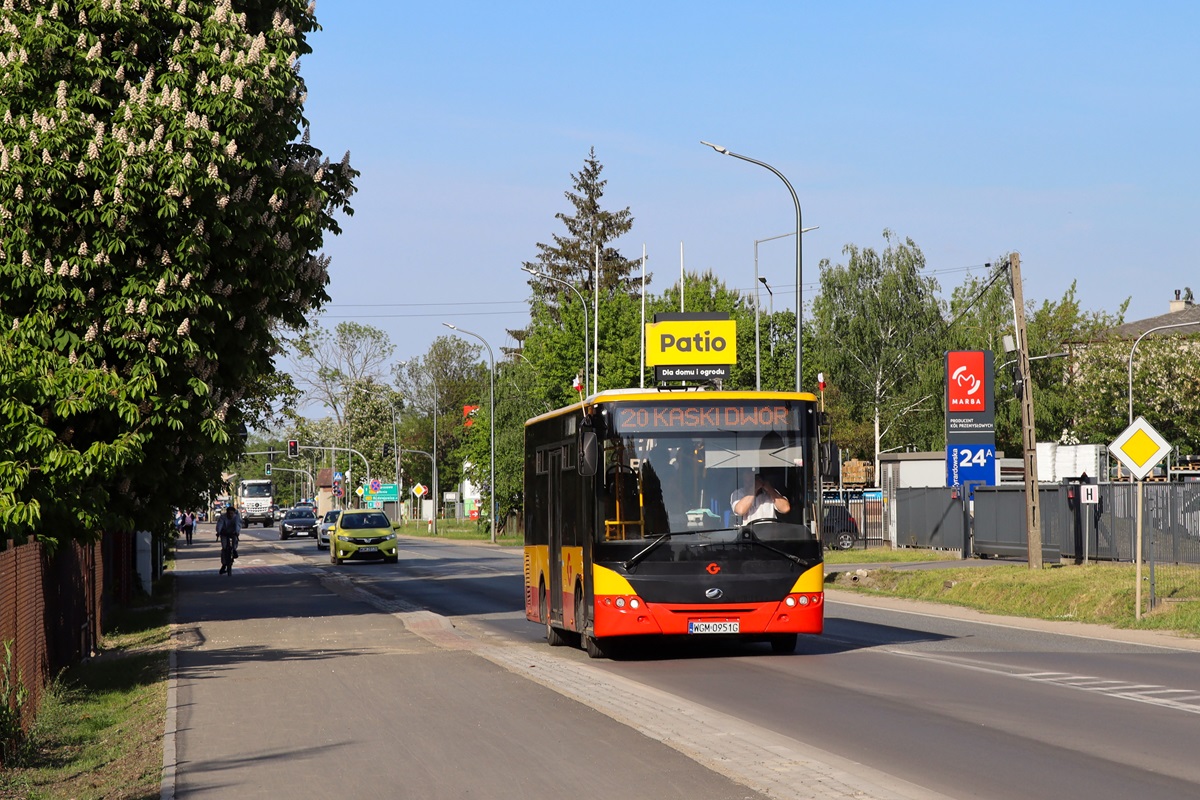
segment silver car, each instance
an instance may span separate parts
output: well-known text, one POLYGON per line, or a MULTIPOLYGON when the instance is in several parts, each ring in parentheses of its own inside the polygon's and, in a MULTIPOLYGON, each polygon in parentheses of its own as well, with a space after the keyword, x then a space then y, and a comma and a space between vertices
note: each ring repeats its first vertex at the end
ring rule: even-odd
POLYGON ((330 532, 335 525, 341 512, 340 509, 328 510, 318 525, 316 540, 316 546, 318 550, 325 550, 329 549, 330 532))

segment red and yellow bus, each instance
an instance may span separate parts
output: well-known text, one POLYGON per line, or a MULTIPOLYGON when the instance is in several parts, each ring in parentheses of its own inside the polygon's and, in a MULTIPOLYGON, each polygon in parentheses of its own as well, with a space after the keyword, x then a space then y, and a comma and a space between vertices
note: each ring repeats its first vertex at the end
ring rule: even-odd
POLYGON ((733 635, 767 641, 776 653, 794 652, 799 634, 821 634, 823 627, 823 561, 819 527, 821 498, 817 399, 810 393, 767 392, 618 390, 599 393, 583 402, 530 419, 525 426, 525 602, 527 619, 545 625, 548 643, 556 646, 578 641, 593 658, 612 654, 612 645, 627 637, 733 635), (732 507, 758 477, 758 485, 769 485, 771 510, 739 516, 732 507))

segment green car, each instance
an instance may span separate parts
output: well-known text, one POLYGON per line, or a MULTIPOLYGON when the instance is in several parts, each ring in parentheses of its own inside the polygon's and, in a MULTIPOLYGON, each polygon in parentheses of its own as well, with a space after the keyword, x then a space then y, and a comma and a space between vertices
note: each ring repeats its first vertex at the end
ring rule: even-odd
POLYGON ((397 537, 392 523, 383 511, 366 509, 343 510, 330 532, 330 561, 338 566, 347 560, 383 559, 387 563, 396 563, 398 559, 397 537))

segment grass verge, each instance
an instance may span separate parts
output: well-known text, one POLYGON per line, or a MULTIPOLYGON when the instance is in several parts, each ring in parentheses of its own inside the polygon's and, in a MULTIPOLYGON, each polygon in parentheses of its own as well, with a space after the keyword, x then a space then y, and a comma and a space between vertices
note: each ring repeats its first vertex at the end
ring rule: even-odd
POLYGON ((172 577, 169 572, 149 599, 136 606, 116 612, 111 619, 98 656, 62 672, 49 687, 33 725, 20 764, 0 774, 0 797, 4 800, 148 800, 159 797, 163 759, 162 738, 165 724, 170 642, 170 605, 173 594, 172 577))
POLYGON ((1033 571, 1025 565, 999 565, 910 570, 882 568, 838 572, 827 568, 826 585, 831 588, 962 606, 989 613, 1052 620, 1065 620, 1099 624, 1121 628, 1171 631, 1190 636, 1200 635, 1200 569, 1159 576, 1157 589, 1160 596, 1173 598, 1149 612, 1147 577, 1143 574, 1142 619, 1136 619, 1136 567, 1129 564, 1100 563, 1085 565, 1062 565, 1033 571))
POLYGON ((907 563, 937 561, 961 561, 961 553, 956 551, 908 548, 885 548, 841 550, 826 550, 824 554, 825 564, 850 564, 907 563))
MULTIPOLYGON (((439 520, 437 526, 438 533, 436 537, 430 532, 428 524, 423 521, 408 520, 405 525, 397 530, 400 535, 425 538, 432 538, 462 541, 490 542, 490 532, 483 526, 473 521, 439 520)), ((523 531, 519 531, 515 534, 497 536, 496 544, 507 547, 523 546, 523 531)))

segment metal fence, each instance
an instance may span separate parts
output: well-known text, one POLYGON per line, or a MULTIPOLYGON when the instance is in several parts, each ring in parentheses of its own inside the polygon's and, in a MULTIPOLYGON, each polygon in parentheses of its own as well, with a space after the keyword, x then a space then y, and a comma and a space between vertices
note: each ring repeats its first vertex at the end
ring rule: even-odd
POLYGON ((52 557, 39 541, 0 550, 0 641, 12 643, 14 676, 30 693, 22 714, 22 725, 28 725, 39 704, 45 687, 53 674, 91 652, 101 633, 101 607, 104 570, 100 544, 65 544, 52 557))
POLYGON ((854 548, 878 547, 886 545, 891 541, 881 494, 879 491, 865 490, 826 491, 823 500, 824 525, 823 530, 827 540, 832 541, 839 531, 850 529, 854 530, 854 548))
MULTIPOLYGON (((1025 492, 1023 485, 975 486, 973 503, 948 488, 894 489, 885 498, 883 520, 891 520, 892 541, 898 547, 923 547, 962 551, 967 556, 1023 556, 1027 553, 1025 492)), ((1083 503, 1079 484, 1041 484, 1039 492, 1043 560, 1133 562, 1136 548, 1137 483, 1110 483, 1097 486, 1098 503, 1083 503)), ((1195 596, 1200 592, 1200 483, 1144 483, 1143 488, 1142 558, 1148 569, 1149 591, 1151 606, 1180 595, 1195 596)))

